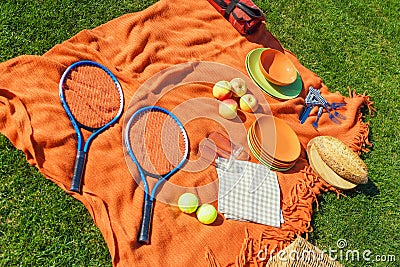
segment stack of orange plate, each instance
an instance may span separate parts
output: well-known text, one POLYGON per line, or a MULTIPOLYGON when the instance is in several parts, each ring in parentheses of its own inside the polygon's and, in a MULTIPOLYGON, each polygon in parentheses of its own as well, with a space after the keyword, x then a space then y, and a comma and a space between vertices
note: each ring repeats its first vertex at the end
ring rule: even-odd
POLYGON ((252 125, 249 129, 247 137, 250 150, 259 162, 269 167, 274 170, 281 171, 286 171, 292 168, 300 155, 301 147, 298 137, 291 127, 284 121, 273 116, 265 115, 266 116, 259 117, 252 125))

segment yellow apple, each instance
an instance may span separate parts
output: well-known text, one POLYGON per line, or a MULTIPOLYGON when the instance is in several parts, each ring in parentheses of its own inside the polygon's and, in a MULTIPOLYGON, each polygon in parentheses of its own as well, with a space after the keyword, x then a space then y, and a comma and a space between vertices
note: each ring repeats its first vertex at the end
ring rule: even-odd
POLYGON ((219 105, 219 113, 223 118, 230 119, 234 119, 237 115, 237 113, 238 105, 236 101, 232 99, 228 99, 221 101, 219 105))
POLYGON ((258 107, 258 101, 256 97, 254 95, 250 94, 245 94, 240 98, 239 103, 240 109, 245 112, 254 112, 258 107))
POLYGON ((218 81, 218 82, 214 84, 212 91, 213 96, 219 100, 223 100, 228 99, 232 97, 231 85, 230 82, 223 80, 222 81, 218 81))
POLYGON ((242 97, 247 91, 247 87, 245 81, 241 78, 233 78, 230 82, 232 88, 233 96, 238 97, 242 97))

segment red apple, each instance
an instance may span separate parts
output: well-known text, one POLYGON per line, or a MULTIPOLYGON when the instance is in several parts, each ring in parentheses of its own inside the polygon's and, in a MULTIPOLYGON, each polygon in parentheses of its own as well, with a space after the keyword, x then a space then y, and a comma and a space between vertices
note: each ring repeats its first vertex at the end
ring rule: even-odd
POLYGON ((221 101, 232 97, 231 85, 228 81, 222 80, 223 81, 218 81, 213 87, 213 88, 212 92, 214 97, 221 101))
POLYGON ((233 78, 230 82, 232 88, 233 96, 238 97, 242 97, 247 91, 247 87, 245 81, 241 78, 233 78))
POLYGON ((240 98, 239 103, 240 109, 245 112, 254 112, 258 107, 258 103, 257 99, 254 95, 250 94, 245 94, 240 98))
POLYGON ((223 118, 230 119, 234 119, 237 115, 237 113, 238 105, 236 101, 232 99, 228 99, 221 101, 219 105, 219 113, 223 118))

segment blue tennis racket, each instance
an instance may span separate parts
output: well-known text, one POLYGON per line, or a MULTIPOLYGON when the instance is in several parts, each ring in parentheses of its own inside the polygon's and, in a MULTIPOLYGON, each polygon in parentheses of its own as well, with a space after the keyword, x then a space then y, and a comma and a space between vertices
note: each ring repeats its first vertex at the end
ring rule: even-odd
POLYGON ((77 153, 72 181, 70 191, 81 193, 82 182, 86 159, 90 144, 93 139, 117 121, 122 114, 123 106, 123 94, 122 89, 117 79, 107 68, 100 64, 92 61, 77 61, 69 66, 63 74, 59 84, 59 93, 61 102, 77 134, 77 153), (82 129, 91 132, 85 143, 82 129))
POLYGON ((142 221, 138 239, 140 243, 148 244, 150 241, 150 235, 152 216, 155 197, 162 184, 184 165, 188 155, 189 147, 188 137, 182 124, 175 115, 163 108, 156 106, 147 106, 135 112, 128 121, 125 132, 125 144, 130 157, 137 167, 139 174, 144 186, 144 199, 142 221), (151 191, 149 184, 154 184, 151 191))

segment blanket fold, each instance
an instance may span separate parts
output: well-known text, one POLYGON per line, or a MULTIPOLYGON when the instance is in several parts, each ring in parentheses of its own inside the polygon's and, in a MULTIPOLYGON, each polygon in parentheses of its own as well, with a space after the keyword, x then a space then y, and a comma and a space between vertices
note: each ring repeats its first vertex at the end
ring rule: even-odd
MULTIPOLYGON (((205 0, 193 1, 179 0, 175 1, 161 0, 145 10, 122 16, 91 30, 84 30, 63 43, 56 45, 42 56, 20 56, 0 64, 0 130, 16 147, 24 152, 29 163, 37 167, 42 174, 67 192, 71 181, 76 150, 76 140, 75 133, 60 103, 58 95, 58 82, 64 70, 73 62, 85 59, 96 61, 104 65, 114 73, 120 82, 125 96, 127 109, 131 99, 139 94, 144 103, 160 92, 138 92, 139 87, 155 74, 177 64, 195 61, 207 61, 221 63, 236 69, 246 75, 245 59, 248 52, 258 47, 271 47, 285 52, 293 61, 303 80, 303 90, 299 97, 286 101, 278 101, 259 91, 268 104, 272 114, 287 121, 298 135, 302 146, 301 155, 295 167, 286 173, 277 173, 282 195, 282 210, 285 222, 280 229, 254 223, 225 220, 221 214, 213 225, 201 225, 194 216, 181 213, 177 207, 160 201, 155 202, 151 245, 141 246, 136 241, 142 215, 143 191, 127 166, 122 145, 123 119, 93 140, 88 154, 82 195, 70 193, 84 204, 104 237, 110 252, 113 266, 221 266, 259 266, 266 263, 257 258, 257 253, 266 246, 270 251, 284 248, 299 235, 309 232, 313 204, 319 194, 328 190, 335 190, 309 170, 305 149, 309 140, 318 135, 331 135, 339 138, 358 152, 368 143, 368 126, 362 122, 360 107, 366 103, 366 96, 348 98, 336 93, 331 93, 316 74, 302 65, 293 53, 284 49, 277 39, 262 25, 251 35, 243 36, 205 0), (300 125, 297 117, 304 103, 309 85, 319 89, 328 101, 340 99, 348 103, 342 113, 348 118, 340 125, 333 125, 325 114, 321 117, 318 132, 310 125, 316 114, 312 113, 304 125, 300 125)), ((158 100, 160 104, 170 109, 193 98, 212 98, 210 84, 182 84, 158 100)), ((197 172, 191 173, 180 171, 171 178, 172 183, 195 187, 210 183, 218 179, 214 165, 197 172)), ((191 160, 197 155, 197 144, 220 125, 203 118, 188 122, 187 129, 191 145, 191 160)), ((248 128, 254 120, 254 115, 243 113, 244 127, 248 128)), ((192 105, 188 107, 187 113, 195 112, 197 107, 192 105)), ((172 204, 179 196, 169 196, 172 204)), ((249 161, 257 162, 252 156, 249 161)))

